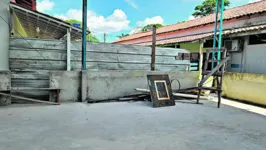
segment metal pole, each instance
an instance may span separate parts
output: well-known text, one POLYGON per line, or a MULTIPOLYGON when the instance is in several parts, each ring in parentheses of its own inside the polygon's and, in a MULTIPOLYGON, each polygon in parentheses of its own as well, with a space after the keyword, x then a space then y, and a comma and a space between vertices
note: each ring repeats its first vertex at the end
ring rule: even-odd
POLYGON ((86 44, 87 28, 87 0, 83 0, 83 13, 82 17, 83 15, 82 28, 82 70, 85 71, 86 71, 86 44))
POLYGON ((224 12, 224 8, 225 4, 224 6, 224 0, 221 0, 221 7, 220 12, 221 10, 220 15, 220 24, 219 35, 218 50, 219 48, 218 55, 218 63, 219 65, 219 61, 221 60, 221 53, 222 43, 223 39, 222 41, 223 28, 223 24, 224 12))
POLYGON ((151 57, 152 55, 151 60, 151 71, 155 71, 155 63, 156 49, 156 26, 153 26, 152 39, 152 53, 151 57))
POLYGON ((218 20, 219 8, 219 0, 216 0, 216 15, 214 29, 214 34, 213 45, 212 60, 212 70, 214 68, 214 64, 215 54, 214 50, 216 49, 216 45, 217 39, 216 41, 217 35, 217 24, 218 20))

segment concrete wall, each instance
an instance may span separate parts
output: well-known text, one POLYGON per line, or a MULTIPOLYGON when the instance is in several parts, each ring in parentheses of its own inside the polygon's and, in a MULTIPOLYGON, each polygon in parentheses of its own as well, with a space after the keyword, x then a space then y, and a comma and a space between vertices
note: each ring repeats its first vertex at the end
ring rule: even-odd
MULTIPOLYGON (((6 92, 7 89, 8 91, 11 87, 11 76, 9 71, 0 71, 0 92, 6 92)), ((10 97, 2 96, 0 94, 0 106, 5 105, 7 105, 11 103, 10 97)))
MULTIPOLYGON (((123 71, 116 71, 112 72, 108 71, 109 72, 88 72, 87 75, 87 86, 88 84, 87 93, 87 99, 92 100, 99 100, 112 99, 123 96, 135 94, 138 93, 133 89, 137 88, 141 88, 148 89, 147 76, 149 74, 169 74, 170 80, 175 79, 179 80, 181 83, 181 88, 185 88, 197 86, 196 85, 198 77, 198 72, 184 72, 180 71, 162 72, 139 71, 129 71, 131 72, 123 71)), ((174 84, 172 88, 175 89, 179 89, 178 84, 174 84)))
POLYGON ((249 38, 247 35, 245 38, 244 44, 244 48, 242 52, 238 52, 230 53, 230 55, 231 59, 230 59, 227 67, 229 72, 238 72, 245 73, 262 74, 266 74, 266 50, 266 44, 250 45, 249 44, 249 38))
POLYGON ((266 44, 260 44, 258 45, 248 45, 246 51, 245 58, 246 56, 245 67, 245 72, 248 73, 265 74, 266 74, 266 44))
POLYGON ((223 95, 228 97, 231 98, 254 103, 266 106, 266 75, 251 74, 243 73, 226 73, 224 77, 223 84, 223 95))
MULTIPOLYGON (((135 91, 135 88, 141 88, 148 89, 147 80, 147 74, 169 74, 170 79, 178 79, 181 83, 181 88, 195 87, 198 81, 198 72, 187 72, 179 71, 161 72, 139 71, 88 71, 86 74, 86 79, 84 80, 87 88, 85 92, 86 93, 86 99, 93 101, 99 101, 109 99, 114 99, 128 95, 137 94, 139 93, 135 91)), ((60 96, 61 102, 72 101, 78 101, 80 97, 80 92, 76 92, 80 90, 80 78, 81 72, 66 72, 62 71, 60 72, 50 72, 50 86, 56 88, 61 88, 62 90, 60 96)), ((173 82, 173 89, 179 89, 177 82, 173 82)))
POLYGON ((80 101, 80 85, 81 73, 78 71, 54 71, 50 72, 50 87, 53 88, 58 88, 62 89, 60 93, 60 101, 63 102, 71 102, 80 101))
POLYGON ((0 46, 0 70, 9 70, 9 36, 9 25, 5 22, 9 22, 9 13, 8 8, 10 0, 1 0, 0 3, 0 16, 3 18, 0 18, 0 46))

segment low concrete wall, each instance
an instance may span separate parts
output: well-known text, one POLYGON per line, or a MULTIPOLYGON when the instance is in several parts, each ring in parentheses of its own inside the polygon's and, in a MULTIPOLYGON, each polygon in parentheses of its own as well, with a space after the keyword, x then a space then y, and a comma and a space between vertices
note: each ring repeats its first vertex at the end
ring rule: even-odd
MULTIPOLYGON (((196 85, 198 76, 198 72, 184 72, 180 71, 162 72, 139 71, 102 71, 98 72, 88 72, 87 75, 88 86, 87 90, 87 98, 90 100, 99 100, 114 99, 123 96, 125 96, 139 93, 135 91, 135 88, 141 88, 148 89, 147 76, 149 74, 169 74, 170 80, 176 79, 180 81, 182 87, 180 88, 185 88, 192 87, 196 85)), ((174 84, 172 88, 175 89, 179 89, 178 84, 174 84)))
MULTIPOLYGON (((192 87, 196 86, 198 79, 198 72, 173 71, 167 72, 161 72, 139 71, 90 71, 85 74, 87 76, 83 80, 84 84, 82 85, 86 87, 82 89, 85 89, 86 97, 87 100, 96 101, 100 101, 108 99, 115 99, 119 97, 125 96, 139 93, 135 91, 135 88, 143 88, 148 89, 147 80, 147 74, 168 74, 171 80, 175 79, 179 80, 181 84, 181 88, 185 88, 192 87)), ((58 72, 50 72, 50 87, 54 87, 62 89, 60 96, 61 102, 70 101, 79 101, 81 96, 79 91, 81 84, 80 85, 81 77, 80 78, 81 72, 65 72, 62 71, 58 72)), ((178 83, 174 81, 173 85, 173 89, 178 89, 178 83)))
MULTIPOLYGON (((11 78, 10 71, 0 71, 0 91, 5 92, 5 91, 10 89, 11 87, 11 78)), ((0 94, 0 106, 11 104, 11 100, 10 97, 2 96, 0 94)))
POLYGON ((241 100, 258 104, 266 106, 266 75, 240 73, 226 73, 224 77, 223 84, 223 92, 224 96, 235 99, 241 100))
POLYGON ((80 85, 81 73, 77 71, 54 71, 50 72, 50 88, 57 88, 61 89, 60 96, 60 102, 73 102, 80 101, 80 85))

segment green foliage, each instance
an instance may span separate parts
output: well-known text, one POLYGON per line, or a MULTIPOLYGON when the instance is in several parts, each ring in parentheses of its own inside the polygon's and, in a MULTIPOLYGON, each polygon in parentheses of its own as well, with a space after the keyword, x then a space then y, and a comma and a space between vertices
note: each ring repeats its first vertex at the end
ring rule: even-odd
POLYGON ((162 24, 150 24, 148 25, 147 25, 140 30, 143 32, 144 32, 152 30, 153 26, 155 25, 157 29, 158 28, 163 27, 163 25, 162 24))
MULTIPOLYGON (((90 42, 98 43, 99 41, 99 40, 95 35, 89 34, 86 36, 86 40, 90 42)), ((82 27, 82 22, 74 19, 69 19, 71 20, 67 20, 65 21, 71 24, 71 25, 75 23, 78 24, 80 24, 81 25, 81 29, 82 27)))
POLYGON ((123 33, 119 36, 116 37, 121 38, 128 36, 130 35, 128 34, 123 34, 123 33))
MULTIPOLYGON (((216 0, 205 0, 201 3, 203 4, 197 5, 195 8, 195 12, 191 15, 194 16, 195 18, 200 17, 201 17, 209 15, 213 13, 215 13, 216 9, 216 0)), ((226 7, 230 6, 230 1, 228 0, 224 0, 225 6, 226 7)), ((220 3, 219 5, 221 5, 220 3)))
POLYGON ((69 19, 71 20, 67 20, 65 21, 71 24, 71 25, 75 23, 80 24, 81 25, 81 29, 82 27, 82 22, 74 19, 69 19))
POLYGON ((89 34, 86 36, 87 41, 95 43, 98 43, 99 41, 99 40, 95 35, 89 34))

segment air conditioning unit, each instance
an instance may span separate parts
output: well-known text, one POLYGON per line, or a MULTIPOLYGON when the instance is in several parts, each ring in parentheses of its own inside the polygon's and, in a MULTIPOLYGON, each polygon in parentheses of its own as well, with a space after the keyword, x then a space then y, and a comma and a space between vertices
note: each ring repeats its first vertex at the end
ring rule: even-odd
POLYGON ((237 52, 242 50, 241 47, 241 41, 239 40, 226 40, 225 43, 225 48, 226 48, 228 52, 237 52))

